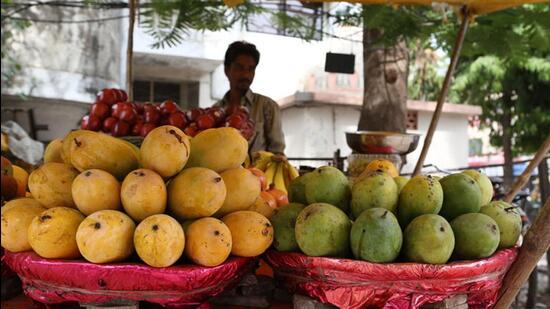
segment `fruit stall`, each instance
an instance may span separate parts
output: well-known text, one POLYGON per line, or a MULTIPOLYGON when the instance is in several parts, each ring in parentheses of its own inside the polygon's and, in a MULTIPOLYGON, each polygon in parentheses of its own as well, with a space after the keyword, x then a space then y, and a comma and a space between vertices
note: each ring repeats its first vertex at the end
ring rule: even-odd
MULTIPOLYGON (((143 136, 117 137, 103 126, 88 128, 90 115, 84 116, 81 129, 69 132, 63 139, 53 141, 46 147, 43 164, 28 172, 2 158, 2 178, 13 180, 15 190, 2 190, 2 246, 6 251, 2 261, 22 279, 26 295, 39 302, 49 304, 77 302, 82 305, 115 303, 119 301, 145 301, 171 307, 198 306, 229 290, 254 271, 261 259, 263 269, 270 265, 276 283, 290 293, 297 293, 343 308, 362 308, 366 306, 412 308, 458 296, 467 297, 462 301, 475 308, 488 308, 495 304, 505 277, 518 255, 522 221, 517 209, 505 201, 493 201, 493 187, 487 176, 474 169, 446 176, 420 175, 409 178, 398 175, 399 167, 387 159, 374 159, 376 154, 368 153, 370 161, 360 167, 362 171, 353 178, 333 166, 324 166, 302 174, 284 158, 265 151, 249 155, 246 131, 233 128, 227 119, 239 118, 246 122, 246 110, 209 109, 197 111, 166 111, 164 115, 201 113, 225 115, 216 127, 202 130, 192 137, 173 124, 160 124, 143 136)), ((106 112, 101 120, 109 119, 120 107, 121 102, 109 101, 110 114, 106 112)), ((98 96, 90 111, 101 102, 105 89, 98 96)), ((140 115, 131 102, 126 108, 140 115)), ((161 112, 168 102, 155 106, 161 112)), ((372 139, 365 138, 363 143, 372 143, 372 139)))
MULTIPOLYGON (((194 307, 206 305, 216 296, 224 295, 251 273, 258 273, 257 266, 271 274, 275 283, 289 293, 302 295, 342 308, 382 307, 387 308, 414 308, 463 297, 457 305, 475 308, 507 308, 533 267, 549 244, 550 203, 546 201, 537 220, 523 237, 520 213, 510 202, 536 165, 544 158, 550 147, 549 137, 503 201, 494 200, 492 183, 485 174, 470 170, 441 177, 420 174, 458 57, 470 15, 484 13, 530 1, 514 1, 503 4, 497 1, 448 1, 463 6, 465 14, 435 114, 414 173, 410 178, 399 175, 399 163, 390 159, 412 152, 418 143, 418 135, 362 133, 348 138, 356 159, 348 174, 332 166, 324 166, 308 172, 299 171, 282 156, 265 151, 249 154, 248 141, 255 137, 254 124, 245 108, 224 109, 220 107, 183 111, 170 99, 159 104, 135 102, 123 89, 102 89, 79 128, 46 146, 42 165, 24 169, 2 157, 2 198, 1 219, 2 275, 8 266, 22 281, 25 294, 37 302, 49 305, 75 302, 85 306, 97 305, 114 306, 123 302, 147 302, 169 307, 194 307)), ((432 3, 419 0, 416 4, 432 3)))

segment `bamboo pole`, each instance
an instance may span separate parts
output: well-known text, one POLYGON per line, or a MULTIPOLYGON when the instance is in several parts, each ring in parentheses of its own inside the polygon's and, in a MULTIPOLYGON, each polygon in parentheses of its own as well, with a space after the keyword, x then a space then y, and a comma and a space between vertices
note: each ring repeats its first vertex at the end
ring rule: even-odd
MULTIPOLYGON (((512 266, 504 278, 502 287, 495 308, 509 308, 516 296, 522 286, 529 277, 531 273, 545 252, 547 252, 550 246, 550 214, 550 198, 542 201, 544 205, 540 211, 534 223, 528 231, 524 240, 517 259, 512 266)), ((510 203, 518 192, 527 183, 534 168, 540 164, 550 150, 550 134, 539 149, 523 173, 518 178, 503 201, 510 203)))
POLYGON ((519 252, 518 257, 504 278, 502 287, 495 308, 498 309, 509 309, 520 289, 531 273, 544 253, 549 249, 550 245, 550 218, 550 199, 547 199, 534 222, 534 223, 528 231, 519 252))
POLYGON ((505 196, 504 201, 510 203, 511 203, 513 199, 516 195, 525 185, 529 180, 530 176, 535 168, 536 168, 545 157, 550 150, 550 135, 548 135, 546 139, 537 152, 523 173, 519 176, 507 195, 505 196))
POLYGON ((127 55, 126 64, 127 68, 126 75, 126 86, 128 95, 128 99, 131 103, 133 100, 133 36, 134 30, 135 14, 136 0, 129 0, 129 27, 128 32, 127 51, 127 55))
POLYGON ((458 35, 457 35, 452 52, 451 61, 448 68, 441 91, 439 95, 435 111, 425 138, 422 150, 413 173, 413 177, 420 174, 423 165, 440 117, 443 105, 446 98, 455 69, 458 61, 468 25, 469 25, 470 15, 468 6, 462 7, 463 17, 458 35))

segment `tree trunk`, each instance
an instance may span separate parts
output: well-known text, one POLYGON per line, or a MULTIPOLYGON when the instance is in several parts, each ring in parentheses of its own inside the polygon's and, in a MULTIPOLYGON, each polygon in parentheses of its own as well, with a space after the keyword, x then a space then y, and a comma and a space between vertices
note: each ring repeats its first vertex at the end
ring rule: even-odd
POLYGON ((408 51, 405 42, 401 41, 395 46, 378 48, 375 43, 383 34, 381 29, 368 29, 363 25, 363 48, 364 80, 364 93, 362 110, 357 130, 387 131, 398 132, 402 133, 406 131, 406 114, 407 86, 408 68, 409 60, 408 51))
POLYGON ((503 112, 501 124, 502 126, 503 149, 504 155, 504 187, 508 190, 512 186, 513 182, 513 164, 512 143, 511 120, 512 116, 511 113, 512 105, 511 100, 511 96, 509 93, 505 93, 503 97, 503 112))
MULTIPOLYGON (((550 187, 548 169, 548 159, 544 158, 538 166, 539 176, 540 195, 541 199, 541 206, 550 198, 550 187)), ((547 271, 550 271, 550 250, 548 250, 546 254, 547 264, 547 271)), ((548 280, 547 291, 550 294, 550 280, 548 280)))

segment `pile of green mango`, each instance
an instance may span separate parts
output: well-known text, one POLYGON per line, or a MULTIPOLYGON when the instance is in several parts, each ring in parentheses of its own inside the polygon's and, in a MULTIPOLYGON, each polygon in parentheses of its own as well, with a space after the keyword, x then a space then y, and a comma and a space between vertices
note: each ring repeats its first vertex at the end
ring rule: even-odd
POLYGON ((291 203, 278 209, 272 220, 275 231, 274 248, 279 251, 302 252, 309 256, 352 258, 378 263, 387 263, 397 261, 436 264, 444 264, 451 260, 464 260, 491 257, 498 249, 513 247, 521 235, 522 221, 517 209, 502 201, 492 201, 493 193, 492 183, 486 175, 474 170, 468 170, 443 177, 424 175, 416 176, 410 179, 402 176, 392 177, 383 170, 372 171, 351 182, 338 168, 323 166, 294 180, 289 187, 289 199, 291 203))

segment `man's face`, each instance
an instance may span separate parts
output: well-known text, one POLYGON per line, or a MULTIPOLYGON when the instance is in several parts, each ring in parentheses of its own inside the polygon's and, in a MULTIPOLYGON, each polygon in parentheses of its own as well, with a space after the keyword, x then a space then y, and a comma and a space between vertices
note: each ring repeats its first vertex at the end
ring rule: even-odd
POLYGON ((255 74, 256 63, 253 57, 246 55, 239 55, 229 66, 225 67, 225 73, 228 78, 230 84, 230 88, 237 90, 243 94, 247 92, 251 85, 253 81, 255 74))

